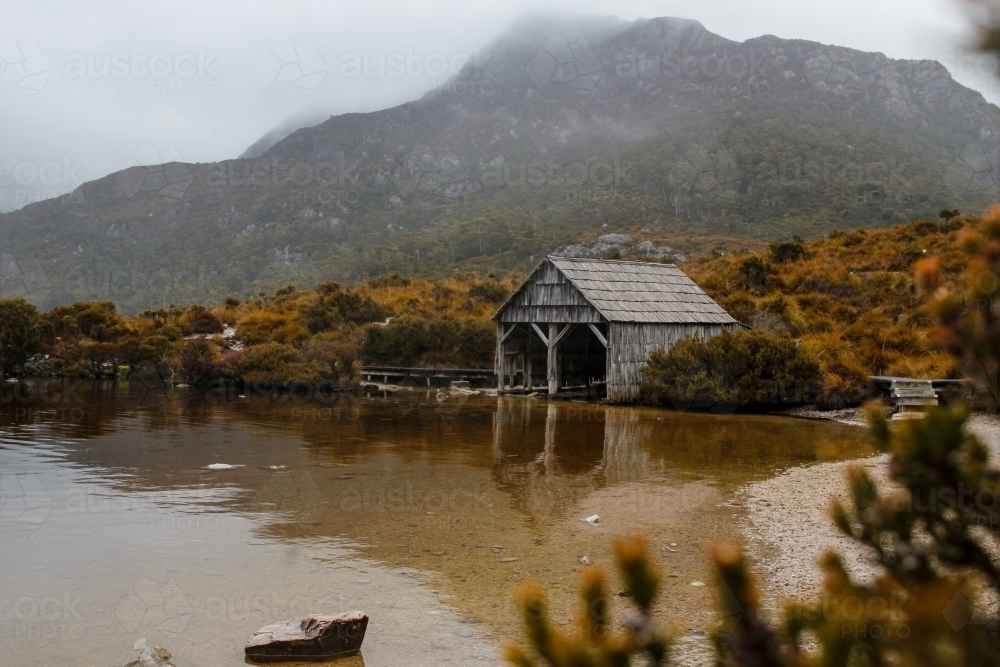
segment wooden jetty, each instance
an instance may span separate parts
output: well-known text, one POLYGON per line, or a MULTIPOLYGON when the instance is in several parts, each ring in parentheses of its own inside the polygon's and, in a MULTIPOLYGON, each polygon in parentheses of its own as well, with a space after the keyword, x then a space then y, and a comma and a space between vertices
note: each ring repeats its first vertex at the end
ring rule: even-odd
POLYGON ((424 368, 416 367, 370 366, 363 366, 361 375, 366 382, 375 382, 389 385, 421 387, 450 387, 454 383, 468 382, 468 386, 492 386, 495 381, 495 372, 491 369, 424 368))

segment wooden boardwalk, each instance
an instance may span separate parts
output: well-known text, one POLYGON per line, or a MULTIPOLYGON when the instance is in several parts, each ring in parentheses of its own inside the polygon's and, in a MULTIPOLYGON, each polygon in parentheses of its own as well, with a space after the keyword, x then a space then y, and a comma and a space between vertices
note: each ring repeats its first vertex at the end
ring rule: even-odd
POLYGON ((496 382, 496 373, 491 369, 422 368, 418 367, 364 366, 362 370, 362 378, 368 382, 374 382, 388 385, 424 387, 450 387, 452 382, 468 382, 470 386, 493 386, 496 382))

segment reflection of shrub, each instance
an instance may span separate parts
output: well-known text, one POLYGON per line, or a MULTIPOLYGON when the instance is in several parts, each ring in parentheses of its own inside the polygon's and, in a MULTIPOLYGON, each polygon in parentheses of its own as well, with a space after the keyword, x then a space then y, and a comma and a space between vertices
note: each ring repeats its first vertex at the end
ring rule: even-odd
POLYGON ((268 343, 248 348, 231 358, 227 364, 227 373, 250 383, 266 385, 275 384, 317 383, 323 378, 331 375, 331 370, 315 359, 306 361, 301 352, 289 345, 277 343, 268 343))
POLYGON ((469 290, 469 297, 479 298, 490 303, 501 303, 506 299, 510 290, 497 281, 493 280, 488 280, 474 284, 469 290))
POLYGON ((820 373, 818 364, 788 337, 759 331, 723 332, 707 341, 694 337, 681 340, 668 351, 654 349, 645 368, 644 397, 646 401, 695 408, 711 408, 718 405, 744 406, 750 404, 804 403, 814 398, 820 373))
POLYGON ((372 325, 367 328, 362 347, 362 356, 366 363, 407 366, 445 364, 453 366, 487 367, 491 365, 495 344, 495 326, 490 322, 479 322, 472 320, 459 320, 449 315, 429 320, 406 317, 395 318, 387 325, 372 325))

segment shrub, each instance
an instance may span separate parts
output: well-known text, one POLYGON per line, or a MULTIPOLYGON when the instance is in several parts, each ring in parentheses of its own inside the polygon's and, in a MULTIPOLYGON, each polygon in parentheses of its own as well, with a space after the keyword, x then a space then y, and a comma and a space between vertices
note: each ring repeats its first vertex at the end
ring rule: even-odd
POLYGON ((345 384, 360 378, 361 366, 359 359, 360 347, 354 342, 349 340, 327 341, 312 340, 304 344, 301 349, 303 359, 307 362, 317 362, 324 370, 324 375, 332 374, 340 383, 345 384))
POLYGON ((754 255, 743 260, 739 267, 738 272, 745 286, 749 288, 756 288, 764 286, 771 268, 766 262, 758 256, 754 255))
POLYGON ((735 408, 739 406, 802 403, 812 400, 817 390, 820 371, 818 363, 788 337, 759 331, 723 332, 707 341, 696 337, 684 338, 667 351, 661 349, 652 351, 644 371, 643 397, 646 402, 671 404, 680 408, 713 409, 735 408))
MULTIPOLYGON (((218 374, 220 357, 217 347, 210 341, 202 339, 194 339, 185 342, 180 352, 180 375, 189 382, 195 384, 202 384, 212 379, 218 374)), ((96 344, 86 349, 97 348, 96 344)))
POLYGON ((719 303, 730 315, 740 322, 750 325, 758 313, 758 308, 754 299, 744 293, 740 293, 726 298, 720 299, 719 303))
POLYGON ((313 302, 301 308, 306 325, 311 333, 333 330, 346 323, 363 324, 385 320, 388 314, 386 308, 368 296, 363 297, 355 292, 343 289, 336 283, 324 283, 318 290, 317 296, 313 302))
POLYGON ((23 298, 9 300, 0 300, 0 370, 7 372, 23 365, 29 357, 39 350, 40 338, 38 326, 39 320, 38 312, 34 305, 27 303, 23 298))
POLYGON ((301 317, 298 313, 290 312, 259 311, 250 314, 238 321, 236 326, 238 338, 248 345, 256 345, 269 342, 290 343, 299 341, 308 337, 308 333, 301 323, 301 317))
POLYGON ((517 602, 529 640, 529 652, 518 646, 508 646, 505 652, 506 660, 517 667, 537 667, 541 665, 556 667, 578 667, 627 666, 631 664, 631 656, 638 655, 645 659, 641 664, 665 665, 671 643, 670 634, 658 626, 652 616, 652 609, 661 587, 661 576, 651 564, 644 539, 638 537, 616 540, 614 547, 616 565, 637 610, 617 632, 612 626, 605 572, 598 567, 587 567, 582 574, 580 592, 582 612, 575 632, 565 632, 551 620, 545 595, 539 584, 525 584, 517 590, 517 602))
POLYGON ((881 217, 883 221, 888 222, 892 222, 902 220, 903 216, 895 209, 890 207, 888 207, 881 210, 881 217))
POLYGON ((325 367, 317 360, 305 360, 301 352, 290 345, 278 343, 268 343, 250 347, 230 359, 226 365, 227 373, 253 384, 263 385, 304 383, 313 384, 331 375, 331 369, 325 367))
POLYGON ((100 302, 94 303, 82 302, 74 304, 73 308, 77 311, 76 321, 79 331, 85 336, 93 338, 100 338, 102 332, 118 323, 119 319, 115 304, 111 302, 100 302))
POLYGON ((801 259, 805 256, 805 248, 802 239, 795 237, 793 241, 775 242, 769 245, 770 252, 770 256, 773 262, 778 264, 792 262, 801 259))
POLYGON ((479 322, 470 319, 462 320, 449 316, 443 316, 428 320, 408 316, 393 319, 386 325, 372 325, 367 328, 361 348, 362 357, 366 363, 405 366, 434 365, 444 364, 454 366, 487 367, 491 364, 495 346, 495 329, 492 322, 479 322))
POLYGON ((502 303, 510 293, 509 289, 504 286, 496 280, 486 280, 475 284, 469 288, 469 296, 475 298, 479 298, 489 303, 502 303))
POLYGON ((170 324, 162 327, 159 331, 160 334, 172 342, 176 342, 182 338, 183 333, 178 326, 170 324))
POLYGON ((211 311, 203 307, 195 307, 190 310, 187 318, 187 322, 184 328, 186 334, 211 334, 224 332, 224 325, 220 318, 211 311))
POLYGON ((460 357, 466 365, 477 367, 488 367, 492 362, 496 346, 496 325, 491 321, 484 321, 466 320, 461 326, 459 347, 460 357))

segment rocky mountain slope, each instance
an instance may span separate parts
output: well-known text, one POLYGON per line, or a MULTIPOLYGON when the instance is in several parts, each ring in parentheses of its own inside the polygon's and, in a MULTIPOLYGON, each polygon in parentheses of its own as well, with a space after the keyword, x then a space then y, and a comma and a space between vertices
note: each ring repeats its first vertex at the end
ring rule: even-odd
POLYGON ((996 198, 999 109, 954 81, 936 61, 896 61, 879 54, 765 36, 738 43, 713 34, 695 21, 667 18, 624 22, 610 17, 534 16, 520 21, 469 61, 449 83, 411 103, 374 113, 340 115, 271 143, 267 136, 241 158, 214 164, 142 164, 85 184, 72 194, 0 216, 0 297, 25 296, 44 306, 84 299, 111 299, 127 310, 256 292, 289 282, 305 286, 323 278, 351 282, 386 272, 439 276, 459 270, 523 270, 545 253, 566 246, 592 248, 602 234, 628 234, 631 243, 688 254, 798 234, 807 237, 849 227, 885 225, 916 217, 935 217, 940 208, 975 209, 996 198))

